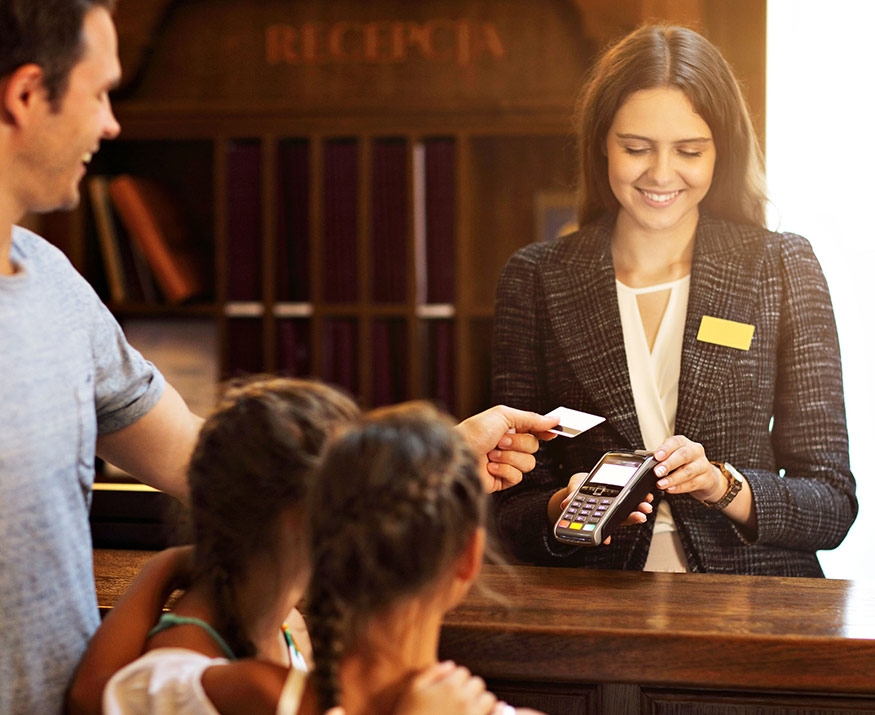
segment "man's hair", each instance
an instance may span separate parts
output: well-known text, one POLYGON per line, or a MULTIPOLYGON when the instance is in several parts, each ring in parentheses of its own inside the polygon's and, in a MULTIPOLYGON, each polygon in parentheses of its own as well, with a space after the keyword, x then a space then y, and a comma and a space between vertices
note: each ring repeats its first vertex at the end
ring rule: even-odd
POLYGON ((0 0, 0 78, 6 77, 23 65, 33 63, 39 65, 44 71, 43 83, 46 89, 49 101, 55 102, 65 95, 70 71, 81 57, 84 49, 82 29, 85 15, 94 7, 102 7, 112 12, 115 6, 115 0, 0 0))

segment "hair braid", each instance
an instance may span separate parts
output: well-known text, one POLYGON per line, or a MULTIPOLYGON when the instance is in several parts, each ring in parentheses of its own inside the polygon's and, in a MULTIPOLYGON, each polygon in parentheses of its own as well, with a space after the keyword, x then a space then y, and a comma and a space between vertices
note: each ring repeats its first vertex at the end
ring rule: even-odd
POLYGON ((312 577, 308 601, 308 617, 307 622, 314 655, 314 667, 311 676, 320 712, 324 712, 339 704, 340 690, 339 665, 345 649, 343 637, 344 628, 343 601, 334 591, 343 588, 343 584, 335 584, 322 577, 317 560, 312 577))
POLYGON ((309 511, 310 540, 313 568, 308 597, 307 618, 316 660, 314 683, 323 710, 337 704, 339 660, 352 650, 368 646, 363 641, 374 616, 387 613, 403 599, 428 591, 469 544, 474 530, 483 524, 486 501, 474 456, 445 416, 426 403, 412 403, 373 411, 361 423, 350 428, 329 446, 314 485, 313 506, 309 511))
MULTIPOLYGON (((195 547, 195 579, 207 585, 216 603, 216 628, 237 656, 244 657, 257 654, 241 615, 236 585, 242 581, 255 556, 274 556, 279 516, 290 508, 300 508, 302 515, 317 464, 328 436, 341 425, 355 420, 360 414, 354 403, 339 391, 315 381, 269 377, 261 377, 232 383, 202 428, 189 467, 192 524, 195 547)), ((302 537, 300 553, 275 555, 284 559, 299 559, 302 576, 307 571, 308 561, 302 537)))

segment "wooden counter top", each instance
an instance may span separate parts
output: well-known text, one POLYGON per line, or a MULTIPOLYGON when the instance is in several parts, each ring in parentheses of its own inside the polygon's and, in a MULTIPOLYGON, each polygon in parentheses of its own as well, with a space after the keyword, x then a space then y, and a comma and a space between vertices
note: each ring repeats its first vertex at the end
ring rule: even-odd
MULTIPOLYGON (((441 657, 453 659, 488 679, 562 683, 623 683, 677 687, 856 694, 875 694, 875 583, 849 581, 684 574, 663 574, 526 567, 501 568, 487 565, 481 577, 481 586, 447 617, 442 636, 441 657)), ((96 550, 95 578, 100 608, 111 607, 150 552, 96 550)))
POLYGON ((463 662, 485 678, 530 679, 538 681, 635 683, 644 685, 808 691, 831 693, 875 693, 875 589, 869 584, 838 580, 652 573, 521 567, 505 570, 487 567, 481 582, 493 591, 508 596, 505 607, 484 593, 474 593, 445 619, 440 654, 463 662))

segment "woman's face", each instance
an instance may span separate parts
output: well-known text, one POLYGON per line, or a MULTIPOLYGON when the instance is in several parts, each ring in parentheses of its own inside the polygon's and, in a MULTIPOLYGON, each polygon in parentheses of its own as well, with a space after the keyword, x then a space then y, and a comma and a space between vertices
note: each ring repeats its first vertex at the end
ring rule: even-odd
POLYGON ((618 222, 647 231, 665 233, 694 227, 698 219, 698 206, 711 186, 716 156, 715 146, 709 126, 694 110, 688 98, 681 90, 673 88, 657 88, 638 91, 630 95, 615 115, 606 140, 609 180, 611 188, 621 207, 618 222))

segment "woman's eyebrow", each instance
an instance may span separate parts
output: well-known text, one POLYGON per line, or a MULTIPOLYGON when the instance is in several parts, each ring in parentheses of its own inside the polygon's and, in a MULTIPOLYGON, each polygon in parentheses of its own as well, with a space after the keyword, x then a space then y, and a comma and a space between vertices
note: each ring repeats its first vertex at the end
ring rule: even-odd
MULTIPOLYGON (((617 133, 615 136, 620 139, 630 139, 651 142, 656 140, 646 136, 629 133, 617 133)), ((694 137, 692 138, 682 139, 671 142, 674 144, 697 143, 705 143, 713 141, 711 137, 694 137)))

